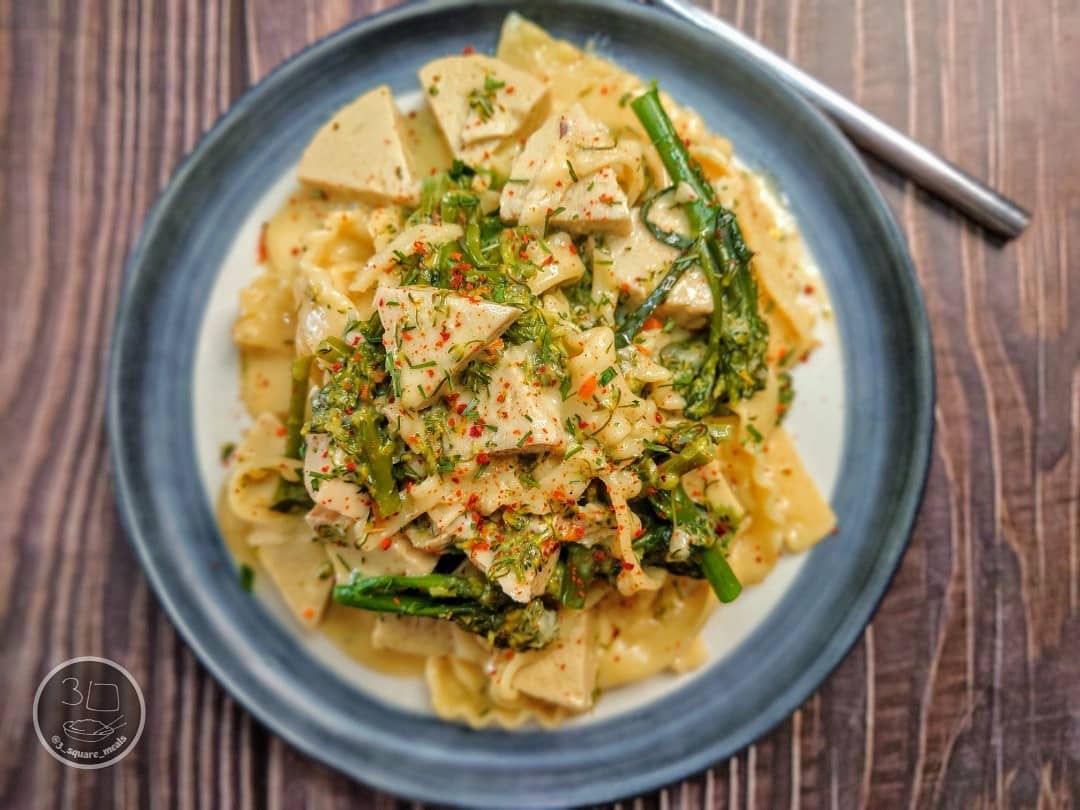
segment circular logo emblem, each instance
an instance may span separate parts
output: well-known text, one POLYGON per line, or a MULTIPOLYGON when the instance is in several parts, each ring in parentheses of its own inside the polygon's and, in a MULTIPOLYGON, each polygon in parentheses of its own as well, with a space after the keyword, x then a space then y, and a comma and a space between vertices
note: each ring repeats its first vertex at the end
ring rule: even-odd
POLYGON ((114 764, 129 753, 141 736, 145 720, 145 702, 141 689, 128 671, 113 661, 96 657, 81 657, 66 661, 56 667, 43 679, 36 692, 33 709, 35 729, 42 744, 53 757, 70 766, 83 769, 98 769, 114 764))

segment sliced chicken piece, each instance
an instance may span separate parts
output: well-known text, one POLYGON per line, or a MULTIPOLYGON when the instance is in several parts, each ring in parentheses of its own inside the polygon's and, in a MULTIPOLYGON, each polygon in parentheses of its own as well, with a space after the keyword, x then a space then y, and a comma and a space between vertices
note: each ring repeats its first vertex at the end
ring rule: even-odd
POLYGON ((373 288, 381 282, 394 286, 391 280, 396 278, 396 270, 402 256, 411 256, 418 253, 425 253, 440 245, 460 238, 463 234, 462 228, 454 224, 419 224, 405 229, 394 237, 367 261, 357 273, 349 288, 353 292, 364 292, 373 288))
POLYGON ((550 224, 577 233, 607 232, 628 233, 631 227, 629 205, 640 193, 643 181, 640 144, 633 140, 619 145, 610 131, 587 116, 578 103, 566 111, 552 116, 529 137, 521 153, 513 162, 509 180, 502 190, 500 213, 503 219, 542 230, 550 224))
POLYGON ((400 130, 400 116, 388 86, 379 86, 339 110, 317 133, 303 154, 298 170, 299 179, 303 182, 326 190, 352 193, 371 203, 415 204, 418 199, 418 184, 413 178, 403 145, 400 130))
POLYGON ((419 409, 430 403, 437 393, 474 355, 497 337, 521 314, 521 310, 481 299, 456 295, 431 287, 380 287, 375 294, 376 307, 384 329, 383 344, 393 362, 396 392, 404 408, 419 409))
MULTIPOLYGON (((501 575, 495 580, 502 590, 516 602, 525 603, 544 592, 547 583, 554 571, 558 561, 558 543, 552 543, 550 548, 544 548, 547 553, 543 556, 541 564, 537 568, 523 572, 523 576, 519 577, 515 572, 509 572, 501 575)), ((491 566, 495 556, 492 550, 486 548, 469 552, 469 560, 485 574, 491 566)))
POLYGON ((578 711, 586 709, 592 705, 597 677, 597 663, 595 629, 592 611, 564 609, 558 615, 559 636, 549 647, 539 651, 526 653, 529 659, 516 670, 512 683, 513 687, 530 696, 578 711))
POLYGON ((405 533, 411 543, 417 548, 425 551, 440 552, 445 549, 452 536, 457 536, 465 529, 469 519, 465 512, 465 504, 441 504, 429 509, 426 515, 414 521, 405 528, 405 533))
POLYGON ((547 91, 543 83, 524 72, 500 60, 478 54, 438 58, 419 70, 420 81, 425 90, 428 102, 456 158, 475 161, 486 150, 493 150, 500 141, 518 133, 545 99, 547 91))
POLYGON ((323 479, 318 476, 330 474, 335 468, 344 465, 346 459, 332 446, 328 435, 311 433, 306 436, 307 447, 304 460, 304 483, 312 500, 315 504, 354 520, 365 521, 370 514, 372 502, 370 498, 358 485, 339 479, 323 479))
POLYGON ((629 204, 625 193, 619 184, 615 170, 610 167, 605 167, 569 186, 549 220, 550 225, 567 229, 576 233, 593 233, 597 232, 619 234, 628 232, 631 228, 629 204))
POLYGON ((552 288, 578 279, 585 273, 585 267, 569 234, 562 232, 558 232, 546 238, 542 243, 537 240, 530 241, 525 250, 528 259, 539 267, 535 276, 525 281, 533 294, 540 295, 552 288))
POLYGON ((325 556, 331 560, 338 582, 347 582, 355 571, 361 576, 396 575, 420 575, 430 573, 434 568, 439 556, 416 549, 402 534, 375 542, 369 537, 358 547, 354 544, 337 545, 325 544, 325 556))
POLYGON ((478 418, 491 428, 481 437, 483 451, 491 454, 547 451, 565 446, 567 438, 562 422, 561 396, 557 389, 544 387, 528 369, 537 351, 536 345, 531 342, 507 348, 493 371, 487 393, 479 398, 476 407, 478 418))
POLYGON ((356 524, 355 520, 322 505, 315 505, 304 517, 305 523, 316 536, 324 539, 343 540, 349 537, 351 531, 356 524))

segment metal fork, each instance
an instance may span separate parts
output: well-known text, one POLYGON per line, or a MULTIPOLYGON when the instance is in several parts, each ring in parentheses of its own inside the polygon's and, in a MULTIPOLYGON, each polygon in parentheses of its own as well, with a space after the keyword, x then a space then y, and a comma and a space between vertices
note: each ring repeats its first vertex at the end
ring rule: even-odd
POLYGON ((726 22, 682 0, 644 0, 650 4, 663 9, 723 40, 729 45, 770 70, 827 114, 856 145, 888 164, 974 221, 995 233, 1009 239, 1018 236, 1030 222, 1030 214, 1014 202, 877 118, 726 22))

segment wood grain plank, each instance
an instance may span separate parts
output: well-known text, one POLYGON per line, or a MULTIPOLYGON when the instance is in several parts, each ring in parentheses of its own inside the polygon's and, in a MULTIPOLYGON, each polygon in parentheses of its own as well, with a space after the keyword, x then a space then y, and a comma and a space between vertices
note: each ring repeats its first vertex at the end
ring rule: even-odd
MULTIPOLYGON (((613 805, 626 808, 757 807, 1071 807, 1080 803, 1080 324, 1080 238, 1080 172, 1073 143, 1080 128, 1080 4, 1066 0, 1024 5, 999 0, 712 0, 711 8, 930 146, 1035 208, 1030 232, 1012 244, 997 243, 872 159, 868 162, 909 237, 934 334, 939 399, 930 479, 909 552, 871 627, 834 674, 792 718, 748 750, 687 781, 613 805)), ((307 43, 386 3, 358 0, 275 4, 267 0, 51 0, 37 4, 0 0, 0 254, 4 256, 0 367, 1 450, 17 463, 0 467, 0 629, 0 801, 3 807, 322 808, 414 806, 355 784, 271 737, 227 696, 192 656, 155 603, 120 532, 113 507, 103 432, 105 354, 125 254, 145 212, 183 154, 248 85, 307 43), (43 754, 31 737, 29 706, 40 675, 66 656, 105 653, 127 665, 146 688, 150 716, 144 740, 122 766, 95 773, 67 770, 43 754)))

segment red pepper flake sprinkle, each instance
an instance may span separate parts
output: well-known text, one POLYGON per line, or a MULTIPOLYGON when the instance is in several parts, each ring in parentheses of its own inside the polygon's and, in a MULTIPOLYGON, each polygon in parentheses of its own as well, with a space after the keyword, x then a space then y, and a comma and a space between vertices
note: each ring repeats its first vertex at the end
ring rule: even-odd
POLYGON ((482 434, 482 429, 479 424, 475 424, 469 427, 469 436, 473 438, 479 438, 482 434))
POLYGON ((380 544, 380 548, 384 551, 386 551, 390 549, 392 542, 391 537, 387 537, 382 540, 380 544))
POLYGON ((483 465, 490 463, 490 456, 487 452, 482 452, 476 455, 476 460, 478 464, 483 465))
POLYGON ((472 45, 468 45, 463 48, 462 53, 464 55, 471 55, 475 53, 475 49, 472 45))
POLYGON ((594 374, 588 377, 581 385, 578 390, 579 396, 583 399, 588 399, 595 393, 597 386, 597 382, 596 375, 594 374))
POLYGON ((643 330, 654 330, 661 329, 663 325, 659 319, 651 315, 642 325, 643 330))
POLYGON ((279 427, 276 431, 276 435, 280 437, 286 435, 286 428, 284 427, 279 427))

